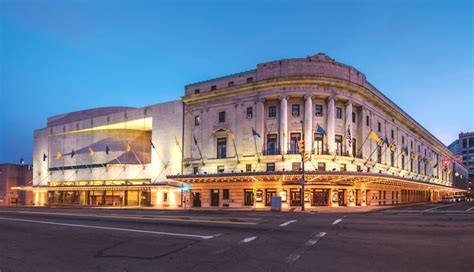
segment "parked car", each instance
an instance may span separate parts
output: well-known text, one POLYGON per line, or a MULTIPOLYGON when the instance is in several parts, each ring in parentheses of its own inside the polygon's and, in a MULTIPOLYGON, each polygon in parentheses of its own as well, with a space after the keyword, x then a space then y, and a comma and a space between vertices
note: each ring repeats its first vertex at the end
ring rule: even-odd
POLYGON ((453 196, 445 196, 438 202, 445 203, 452 203, 456 202, 456 198, 453 196))

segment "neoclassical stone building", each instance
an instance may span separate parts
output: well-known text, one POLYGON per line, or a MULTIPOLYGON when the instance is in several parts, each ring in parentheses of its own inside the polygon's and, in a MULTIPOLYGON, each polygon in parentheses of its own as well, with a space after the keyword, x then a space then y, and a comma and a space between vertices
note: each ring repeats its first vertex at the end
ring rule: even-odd
POLYGON ((368 82, 364 74, 323 54, 319 54, 306 58, 281 60, 258 64, 254 70, 188 85, 183 100, 185 106, 184 125, 183 175, 168 177, 191 184, 191 199, 193 206, 227 206, 232 207, 251 206, 262 207, 270 204, 271 196, 281 196, 285 207, 301 205, 301 192, 302 164, 297 142, 304 140, 304 150, 309 159, 304 166, 306 176, 304 198, 307 206, 378 205, 407 202, 436 200, 440 194, 457 190, 452 187, 453 176, 451 163, 443 168, 441 161, 452 157, 446 146, 368 82))
POLYGON ((55 116, 48 119, 47 127, 35 131, 33 174, 33 186, 17 189, 33 191, 36 205, 54 204, 150 206, 161 207, 238 207, 263 208, 270 205, 273 196, 280 196, 283 208, 327 206, 353 206, 380 205, 437 200, 441 195, 465 191, 462 185, 466 180, 456 172, 451 152, 441 142, 368 82, 364 74, 323 54, 318 54, 307 58, 279 60, 260 64, 253 70, 188 85, 182 100, 140 108, 115 107, 94 109, 55 116))

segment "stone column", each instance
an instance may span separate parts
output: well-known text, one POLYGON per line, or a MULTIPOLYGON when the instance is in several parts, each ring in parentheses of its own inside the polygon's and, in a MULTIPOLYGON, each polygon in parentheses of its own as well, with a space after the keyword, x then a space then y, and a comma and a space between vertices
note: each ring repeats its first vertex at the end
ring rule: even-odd
POLYGON ((304 126, 304 131, 305 135, 304 139, 305 143, 305 152, 311 152, 311 151, 313 140, 312 126, 313 120, 313 109, 312 100, 311 96, 307 96, 305 100, 305 105, 304 126))
POLYGON ((327 126, 326 130, 327 136, 327 142, 328 150, 329 154, 335 154, 335 102, 334 97, 330 97, 328 100, 327 109, 327 126))
MULTIPOLYGON (((352 103, 350 102, 348 102, 346 106, 346 110, 345 127, 345 133, 344 131, 345 136, 345 138, 349 132, 350 135, 350 142, 352 142, 352 138, 354 138, 353 131, 352 112, 353 112, 352 103)), ((350 157, 351 155, 352 157, 352 146, 353 145, 349 146, 349 140, 345 140, 346 146, 346 151, 350 157)))
POLYGON ((257 149, 259 153, 262 152, 265 136, 264 126, 265 118, 264 113, 265 115, 264 106, 265 99, 261 98, 259 98, 256 103, 256 109, 255 126, 256 132, 260 134, 261 137, 255 137, 256 141, 257 149))
POLYGON ((280 151, 282 155, 286 155, 287 154, 288 142, 288 107, 287 98, 285 97, 280 97, 280 151))

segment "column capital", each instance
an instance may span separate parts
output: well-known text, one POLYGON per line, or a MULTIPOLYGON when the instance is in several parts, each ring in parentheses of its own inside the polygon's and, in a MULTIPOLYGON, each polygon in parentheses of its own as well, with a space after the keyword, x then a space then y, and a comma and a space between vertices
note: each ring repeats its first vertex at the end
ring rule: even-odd
POLYGON ((280 101, 283 100, 288 100, 289 98, 289 96, 287 95, 280 95, 282 96, 278 96, 278 98, 280 101))
POLYGON ((314 98, 315 97, 311 94, 305 94, 304 96, 304 100, 310 99, 313 100, 314 98))
POLYGON ((261 97, 257 97, 257 98, 255 102, 256 103, 265 103, 266 99, 267 98, 261 97))

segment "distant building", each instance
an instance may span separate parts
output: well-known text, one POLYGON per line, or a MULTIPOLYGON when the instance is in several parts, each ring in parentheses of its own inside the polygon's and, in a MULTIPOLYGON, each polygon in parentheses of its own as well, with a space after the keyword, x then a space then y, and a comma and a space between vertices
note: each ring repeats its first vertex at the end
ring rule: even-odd
POLYGON ((459 139, 457 139, 454 141, 449 145, 448 144, 448 149, 455 155, 460 155, 459 152, 459 148, 458 150, 459 144, 459 139))
POLYGON ((27 191, 20 191, 11 189, 12 187, 21 186, 27 186, 32 184, 32 165, 16 164, 0 164, 0 206, 16 205, 18 204, 23 205, 34 204, 31 203, 32 197, 32 193, 27 191))
POLYGON ((466 133, 460 133, 459 135, 458 154, 463 156, 462 160, 464 165, 468 168, 469 174, 469 190, 471 193, 474 188, 473 184, 474 180, 474 132, 468 132, 466 133))

